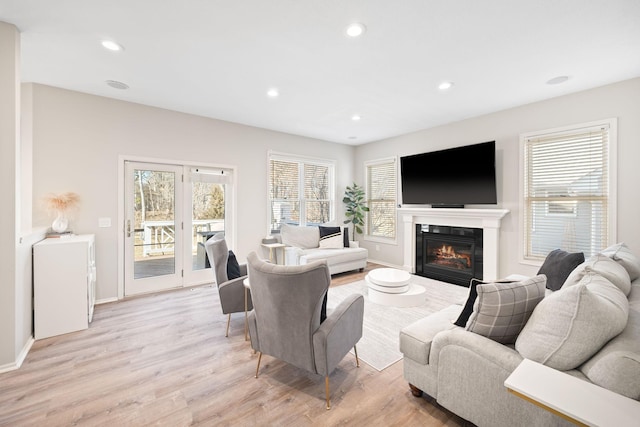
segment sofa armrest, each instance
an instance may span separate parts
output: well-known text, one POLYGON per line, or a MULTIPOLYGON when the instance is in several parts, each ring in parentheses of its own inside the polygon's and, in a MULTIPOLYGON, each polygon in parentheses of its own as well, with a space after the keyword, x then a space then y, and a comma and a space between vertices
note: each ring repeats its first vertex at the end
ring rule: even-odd
POLYGON ((353 348, 362 336, 363 325, 364 299, 362 295, 358 294, 351 294, 331 312, 313 335, 314 354, 317 374, 328 376, 352 347, 353 348))
POLYGON ((453 323, 462 310, 462 306, 458 305, 452 305, 444 309, 420 319, 405 327, 400 331, 399 344, 400 351, 408 358, 423 365, 429 364, 429 356, 431 351, 432 343, 437 334, 448 329, 458 328, 453 323))
POLYGON ((287 246, 284 248, 285 256, 285 265, 298 265, 300 264, 299 260, 302 253, 302 249, 297 247, 291 246, 287 246))
POLYGON ((512 372, 521 362, 523 358, 516 350, 478 334, 460 328, 456 328, 438 333, 433 340, 429 362, 430 365, 437 366, 442 351, 449 346, 455 346, 465 348, 476 354, 477 356, 487 360, 508 372, 512 372))

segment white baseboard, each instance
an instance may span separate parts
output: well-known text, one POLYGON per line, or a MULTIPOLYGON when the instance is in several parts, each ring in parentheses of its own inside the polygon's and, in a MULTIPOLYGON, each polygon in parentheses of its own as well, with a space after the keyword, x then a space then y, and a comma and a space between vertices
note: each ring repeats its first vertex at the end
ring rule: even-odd
POLYGON ((401 270, 404 269, 402 265, 397 265, 393 264, 383 261, 376 260, 369 258, 368 257, 367 261, 373 263, 381 265, 392 268, 401 269, 401 270))
POLYGON ((19 369, 24 361, 30 349, 35 341, 32 335, 27 341, 24 346, 17 358, 13 363, 6 364, 4 365, 0 365, 0 374, 2 373, 11 371, 19 369))
POLYGON ((119 301, 117 297, 111 297, 113 298, 108 298, 97 300, 95 301, 95 305, 103 304, 108 303, 115 302, 119 301))

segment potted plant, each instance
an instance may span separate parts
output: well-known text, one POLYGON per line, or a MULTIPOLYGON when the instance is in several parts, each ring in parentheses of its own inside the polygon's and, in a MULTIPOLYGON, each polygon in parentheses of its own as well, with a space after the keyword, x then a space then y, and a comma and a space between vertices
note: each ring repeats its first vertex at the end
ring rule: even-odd
POLYGON ((65 232, 68 226, 68 222, 69 216, 73 211, 77 209, 80 199, 77 193, 70 192, 60 194, 51 194, 45 197, 45 204, 47 212, 50 216, 55 216, 51 227, 54 232, 59 233, 65 232))
POLYGON ((346 210, 345 215, 348 219, 343 222, 346 224, 353 223, 353 235, 362 234, 365 218, 365 212, 370 211, 366 204, 365 190, 354 182, 352 186, 347 186, 343 200, 346 205, 346 210))

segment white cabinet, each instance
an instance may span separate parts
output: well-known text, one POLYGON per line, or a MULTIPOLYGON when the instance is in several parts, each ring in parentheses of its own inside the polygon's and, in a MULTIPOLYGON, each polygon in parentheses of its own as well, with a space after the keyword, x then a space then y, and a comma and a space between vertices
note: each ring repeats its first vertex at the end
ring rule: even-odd
POLYGON ((75 235, 63 238, 49 238, 35 244, 33 248, 34 288, 34 331, 35 339, 40 339, 88 328, 88 324, 92 319, 95 300, 96 273, 95 258, 95 236, 91 235, 75 235))

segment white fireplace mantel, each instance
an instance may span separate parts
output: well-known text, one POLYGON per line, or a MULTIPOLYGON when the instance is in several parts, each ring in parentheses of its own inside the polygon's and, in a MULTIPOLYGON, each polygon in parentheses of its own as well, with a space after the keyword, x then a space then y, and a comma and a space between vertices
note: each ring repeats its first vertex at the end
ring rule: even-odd
POLYGON ((498 266, 499 256, 499 232, 502 218, 510 212, 506 209, 474 209, 440 208, 399 208, 398 211, 403 220, 404 252, 404 264, 402 268, 415 274, 416 246, 416 224, 424 224, 474 228, 481 228, 483 232, 483 280, 494 280, 498 279, 499 270, 498 266))

